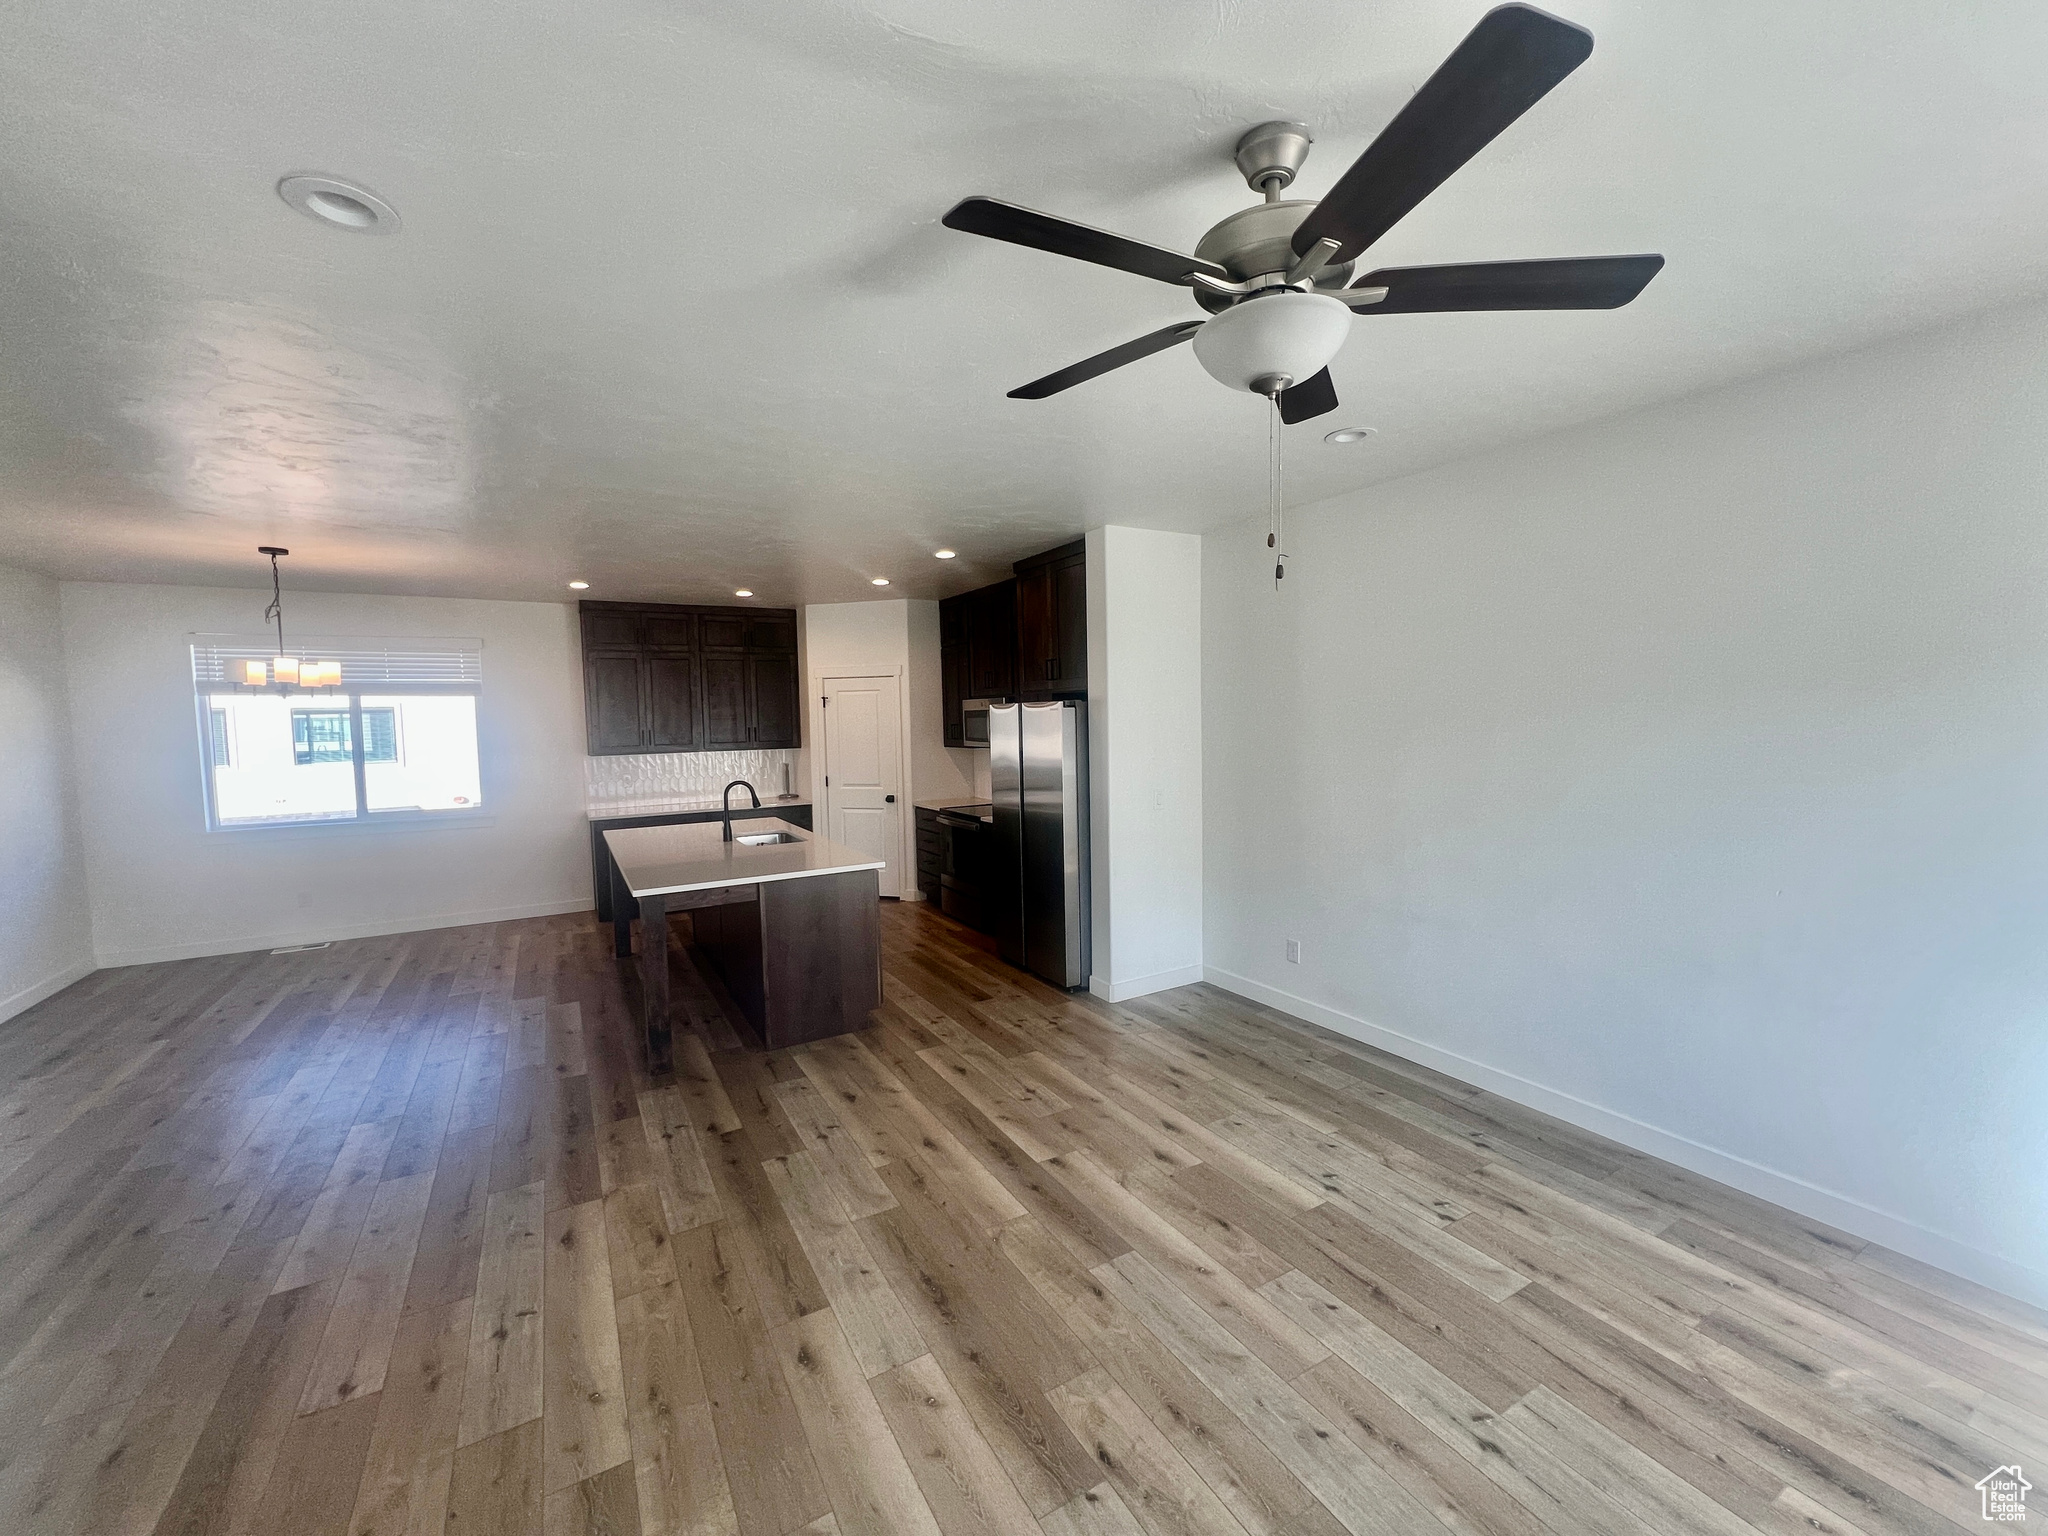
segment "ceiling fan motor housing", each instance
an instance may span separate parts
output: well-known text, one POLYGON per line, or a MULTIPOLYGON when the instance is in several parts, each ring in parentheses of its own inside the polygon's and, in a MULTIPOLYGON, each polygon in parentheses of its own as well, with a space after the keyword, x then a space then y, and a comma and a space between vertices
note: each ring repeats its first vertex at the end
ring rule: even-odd
MULTIPOLYGON (((1287 272, 1297 258, 1290 244, 1295 231, 1317 204, 1312 201, 1282 201, 1255 205, 1232 214, 1213 226, 1196 245, 1194 255, 1220 264, 1238 281, 1287 272)), ((1346 263, 1326 268, 1316 276, 1314 287, 1330 289, 1341 288, 1350 281, 1354 264, 1346 263)), ((1198 288, 1194 296, 1211 312, 1222 311, 1233 301, 1228 295, 1213 294, 1198 288)))

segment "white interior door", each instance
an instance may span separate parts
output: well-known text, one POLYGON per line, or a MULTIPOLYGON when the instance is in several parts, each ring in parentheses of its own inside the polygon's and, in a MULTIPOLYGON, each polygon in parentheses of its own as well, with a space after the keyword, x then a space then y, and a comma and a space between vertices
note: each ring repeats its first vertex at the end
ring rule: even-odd
POLYGON ((893 676, 825 679, 826 836, 888 864, 880 873, 880 894, 899 898, 902 831, 899 680, 893 676))

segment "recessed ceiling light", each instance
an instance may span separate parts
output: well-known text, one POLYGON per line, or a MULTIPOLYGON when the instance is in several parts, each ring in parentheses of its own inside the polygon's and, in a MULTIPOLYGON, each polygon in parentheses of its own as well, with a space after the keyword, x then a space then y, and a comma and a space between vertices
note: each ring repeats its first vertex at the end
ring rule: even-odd
POLYGON ((586 581, 576 580, 568 583, 569 588, 573 590, 587 590, 590 584, 586 581))
POLYGON ((1359 427, 1345 427, 1327 433, 1324 440, 1329 443, 1341 445, 1359 442, 1374 435, 1374 429, 1359 427))
POLYGON ((941 549, 934 552, 937 559, 947 560, 956 557, 956 551, 949 549, 941 549))
POLYGON ((879 587, 890 585, 889 578, 872 578, 871 584, 879 587))
POLYGON ((395 234, 401 227, 397 212, 376 194, 357 184, 321 174, 301 173, 284 177, 277 185, 278 196, 295 209, 332 227, 358 233, 375 234, 395 234))
POLYGON ((742 598, 748 598, 754 595, 752 589, 735 589, 734 596, 742 598))

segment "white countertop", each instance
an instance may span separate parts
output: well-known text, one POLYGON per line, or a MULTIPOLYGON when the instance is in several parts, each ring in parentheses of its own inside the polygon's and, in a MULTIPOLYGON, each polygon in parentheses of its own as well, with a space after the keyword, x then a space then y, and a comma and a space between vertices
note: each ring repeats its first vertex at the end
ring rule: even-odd
POLYGON ((621 875, 635 898, 725 886, 759 883, 881 868, 886 864, 776 818, 762 816, 736 825, 736 834, 780 830, 797 835, 799 842, 755 846, 723 840, 721 821, 607 830, 603 835, 621 875))
MULTIPOLYGON (((720 797, 662 796, 587 802, 587 820, 594 821, 652 815, 722 811, 720 797)), ((811 804, 806 796, 792 796, 791 798, 763 797, 762 810, 811 804)), ((752 817, 753 809, 744 796, 735 794, 733 808, 736 816, 743 812, 752 817)))

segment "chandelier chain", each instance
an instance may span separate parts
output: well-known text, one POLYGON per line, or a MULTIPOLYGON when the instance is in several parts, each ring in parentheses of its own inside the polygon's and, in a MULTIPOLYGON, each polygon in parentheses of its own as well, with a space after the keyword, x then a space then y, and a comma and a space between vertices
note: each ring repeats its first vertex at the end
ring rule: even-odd
POLYGON ((278 642, 278 655, 284 654, 284 641, 282 625, 281 580, 277 553, 270 553, 270 559, 273 571, 273 599, 265 611, 265 620, 274 620, 277 628, 278 642))

